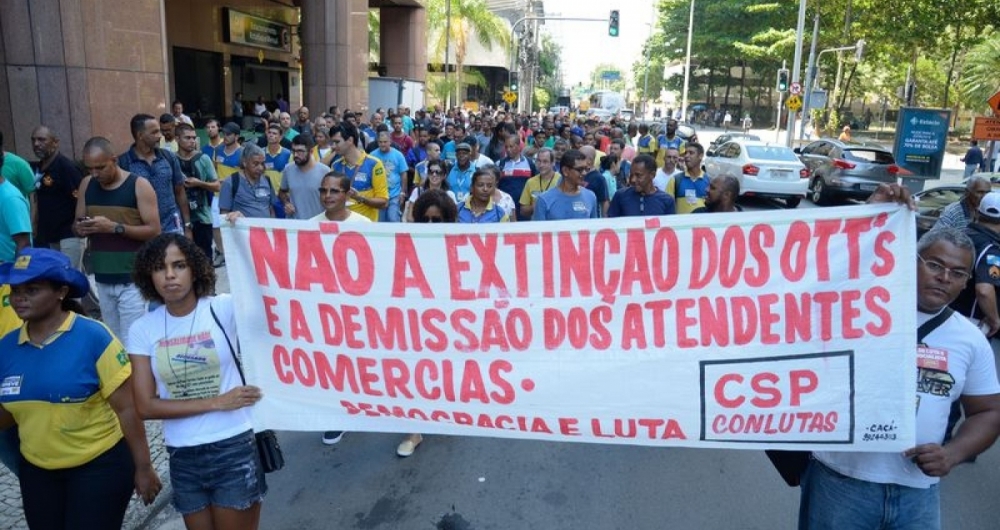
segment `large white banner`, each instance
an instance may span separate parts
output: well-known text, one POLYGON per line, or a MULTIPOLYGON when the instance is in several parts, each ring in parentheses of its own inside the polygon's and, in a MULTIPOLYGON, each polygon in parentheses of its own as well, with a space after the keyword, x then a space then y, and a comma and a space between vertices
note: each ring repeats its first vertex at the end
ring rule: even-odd
POLYGON ((746 213, 480 225, 339 223, 246 219, 224 230, 228 269, 248 378, 265 393, 254 412, 261 427, 285 430, 414 432, 591 442, 732 448, 817 448, 865 451, 898 451, 914 445, 915 388, 915 227, 912 212, 895 206, 881 205, 746 213))

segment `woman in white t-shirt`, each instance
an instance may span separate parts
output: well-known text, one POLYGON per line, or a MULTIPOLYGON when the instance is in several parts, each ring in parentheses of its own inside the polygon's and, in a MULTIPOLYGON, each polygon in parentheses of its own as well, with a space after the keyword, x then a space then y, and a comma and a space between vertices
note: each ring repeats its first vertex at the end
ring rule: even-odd
POLYGON ((457 199, 451 190, 446 178, 448 173, 447 163, 442 160, 428 161, 426 168, 427 173, 426 178, 420 186, 414 188, 407 201, 404 212, 404 218, 405 222, 414 222, 413 211, 413 206, 421 194, 425 191, 431 189, 439 189, 445 192, 450 197, 453 202, 457 203, 457 199))
POLYGON ((256 529, 259 523, 261 503, 267 489, 256 448, 249 410, 261 397, 260 388, 243 385, 237 363, 228 343, 237 344, 233 301, 228 295, 214 296, 216 274, 211 262, 192 241, 178 234, 163 234, 144 244, 137 253, 134 274, 135 282, 146 299, 164 304, 137 320, 129 332, 127 347, 133 368, 133 390, 136 409, 143 419, 162 419, 164 437, 169 456, 174 507, 183 515, 187 529, 256 529))

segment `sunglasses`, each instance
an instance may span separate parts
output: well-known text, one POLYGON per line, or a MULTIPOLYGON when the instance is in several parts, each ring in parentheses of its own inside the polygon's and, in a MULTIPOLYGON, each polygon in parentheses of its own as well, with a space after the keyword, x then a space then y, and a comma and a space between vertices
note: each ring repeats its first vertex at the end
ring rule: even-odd
POLYGON ((318 191, 321 196, 330 194, 347 193, 347 191, 339 188, 330 187, 332 188, 318 187, 318 191))
POLYGON ((428 170, 428 174, 432 174, 441 175, 443 174, 443 171, 438 169, 430 169, 432 170, 428 170))

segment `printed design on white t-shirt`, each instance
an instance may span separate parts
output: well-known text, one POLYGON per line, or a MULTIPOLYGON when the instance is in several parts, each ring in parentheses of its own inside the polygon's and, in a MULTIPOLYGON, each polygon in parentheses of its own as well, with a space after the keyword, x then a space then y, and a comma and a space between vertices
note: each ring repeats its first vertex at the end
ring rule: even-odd
POLYGON ((948 351, 944 349, 931 347, 922 344, 917 347, 917 359, 918 375, 917 388, 918 392, 940 397, 950 397, 952 389, 956 382, 955 378, 948 370, 948 351))
POLYGON ((172 399, 193 399, 219 396, 221 384, 221 373, 218 351, 209 331, 202 331, 191 335, 163 339, 157 342, 155 355, 157 370, 172 399))

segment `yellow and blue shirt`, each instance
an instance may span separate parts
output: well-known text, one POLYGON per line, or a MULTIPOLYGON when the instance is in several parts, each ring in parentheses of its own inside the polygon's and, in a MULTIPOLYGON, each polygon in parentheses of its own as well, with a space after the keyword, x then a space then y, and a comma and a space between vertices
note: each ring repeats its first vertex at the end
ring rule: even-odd
POLYGON ((85 464, 110 449, 124 437, 117 417, 108 399, 131 376, 131 367, 125 348, 104 324, 71 312, 54 334, 39 346, 30 342, 26 325, 0 339, 0 404, 12 414, 19 428, 21 452, 28 461, 39 467, 50 470, 71 468, 85 464))
MULTIPOLYGON (((361 162, 355 166, 350 165, 344 157, 338 157, 332 162, 331 170, 345 174, 352 179, 352 185, 359 195, 368 198, 389 198, 386 171, 380 160, 366 153, 361 162)), ((349 209, 367 217, 372 221, 378 221, 379 209, 362 203, 349 201, 347 205, 349 209)))

